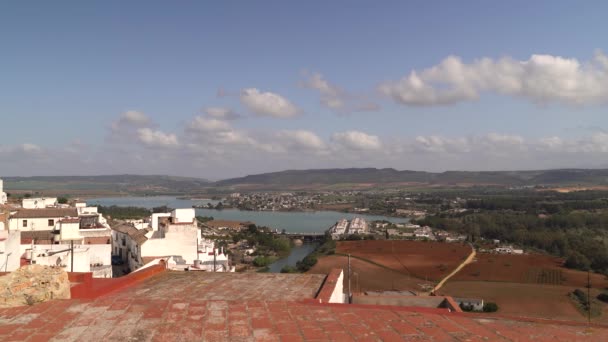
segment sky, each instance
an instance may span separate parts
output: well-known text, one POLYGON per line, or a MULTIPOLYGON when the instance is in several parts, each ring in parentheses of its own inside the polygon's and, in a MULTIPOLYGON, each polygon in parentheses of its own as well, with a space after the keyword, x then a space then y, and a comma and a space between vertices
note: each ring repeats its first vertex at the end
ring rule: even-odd
POLYGON ((608 20, 607 1, 465 1, 335 1, 200 1, 0 2, 0 176, 45 175, 162 174, 218 179, 291 169, 375 167, 439 172, 449 170, 520 170, 562 168, 608 168, 608 20))

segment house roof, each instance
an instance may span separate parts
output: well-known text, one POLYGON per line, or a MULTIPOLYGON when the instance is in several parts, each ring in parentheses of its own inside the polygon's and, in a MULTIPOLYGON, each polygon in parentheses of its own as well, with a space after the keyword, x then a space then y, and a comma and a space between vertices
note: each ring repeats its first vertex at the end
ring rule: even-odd
POLYGON ((142 229, 138 229, 133 226, 129 224, 120 224, 110 227, 116 231, 127 235, 139 245, 141 245, 149 239, 145 235, 150 231, 148 228, 142 229))
POLYGON ((608 341, 608 327, 602 325, 514 318, 485 314, 456 313, 441 309, 368 305, 311 303, 309 290, 319 285, 319 276, 308 274, 210 273, 204 272, 176 272, 166 271, 91 300, 63 300, 7 309, 0 309, 0 340, 90 340, 91 336, 104 340, 213 341, 293 340, 352 341, 356 340, 393 341, 408 340, 457 341, 526 341, 533 340, 556 341, 572 341, 579 340, 608 341))
POLYGON ((15 218, 24 218, 22 219, 31 218, 49 218, 72 217, 78 217, 77 208, 45 208, 43 209, 19 209, 15 214, 10 217, 15 218))

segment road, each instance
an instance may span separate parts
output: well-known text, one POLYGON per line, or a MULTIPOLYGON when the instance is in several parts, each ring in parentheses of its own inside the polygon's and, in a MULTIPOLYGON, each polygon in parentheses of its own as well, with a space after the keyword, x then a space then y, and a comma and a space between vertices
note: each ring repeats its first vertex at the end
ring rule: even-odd
POLYGON ((476 255, 476 253, 475 248, 471 245, 472 252, 471 253, 461 264, 448 275, 439 282, 433 289, 430 293, 431 294, 436 293, 444 284, 448 280, 453 276, 456 274, 463 268, 467 265, 472 262, 476 255))

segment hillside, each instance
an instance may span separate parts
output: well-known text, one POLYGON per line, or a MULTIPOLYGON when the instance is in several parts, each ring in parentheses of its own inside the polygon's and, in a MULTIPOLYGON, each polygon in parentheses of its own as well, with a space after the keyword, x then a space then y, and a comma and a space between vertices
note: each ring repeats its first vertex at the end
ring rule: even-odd
POLYGON ((449 171, 438 173, 419 171, 401 171, 390 168, 381 169, 369 168, 351 168, 345 169, 286 170, 286 171, 261 174, 223 180, 213 184, 218 187, 252 187, 257 186, 280 187, 315 185, 355 184, 375 184, 416 183, 431 185, 493 185, 514 186, 537 185, 608 185, 608 169, 567 169, 528 171, 449 171))
POLYGON ((166 176, 167 175, 102 175, 98 176, 45 176, 23 177, 3 177, 6 191, 13 191, 17 192, 30 191, 36 191, 51 194, 57 191, 68 193, 115 193, 138 194, 188 193, 193 190, 197 190, 210 185, 208 180, 197 178, 166 176))

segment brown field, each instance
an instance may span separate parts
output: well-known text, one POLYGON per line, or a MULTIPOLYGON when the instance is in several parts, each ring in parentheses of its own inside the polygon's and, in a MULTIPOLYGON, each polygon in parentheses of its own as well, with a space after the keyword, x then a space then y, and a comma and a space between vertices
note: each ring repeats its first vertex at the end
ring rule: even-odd
MULTIPOLYGON (((351 269, 353 276, 351 280, 351 286, 352 292, 376 291, 389 290, 409 290, 418 292, 423 290, 420 284, 425 284, 424 280, 418 279, 396 271, 378 266, 355 258, 351 258, 351 269)), ((344 284, 345 292, 348 285, 348 281, 346 276, 347 264, 347 257, 343 256, 333 255, 320 258, 317 263, 308 273, 319 274, 328 274, 334 268, 340 268, 345 271, 344 284)))
POLYGON ((494 302, 498 304, 500 314, 508 315, 538 317, 569 320, 584 320, 585 318, 576 308, 568 297, 568 293, 573 291, 575 287, 498 282, 465 281, 450 281, 440 290, 440 294, 456 297, 483 298, 487 302, 494 302))
MULTIPOLYGON (((584 287, 587 283, 587 273, 562 267, 563 261, 562 259, 550 256, 538 254, 511 255, 503 254, 498 254, 478 253, 474 262, 466 266, 450 280, 455 281, 483 281, 506 282, 523 283, 547 285, 560 285, 576 287, 584 287)), ((596 288, 600 288, 608 287, 608 281, 605 276, 598 274, 591 274, 591 279, 592 287, 596 288)))
POLYGON ((347 254, 373 262, 410 276, 435 281, 439 281, 454 269, 470 254, 471 248, 467 245, 452 243, 394 240, 371 240, 366 241, 338 241, 336 253, 347 254))

